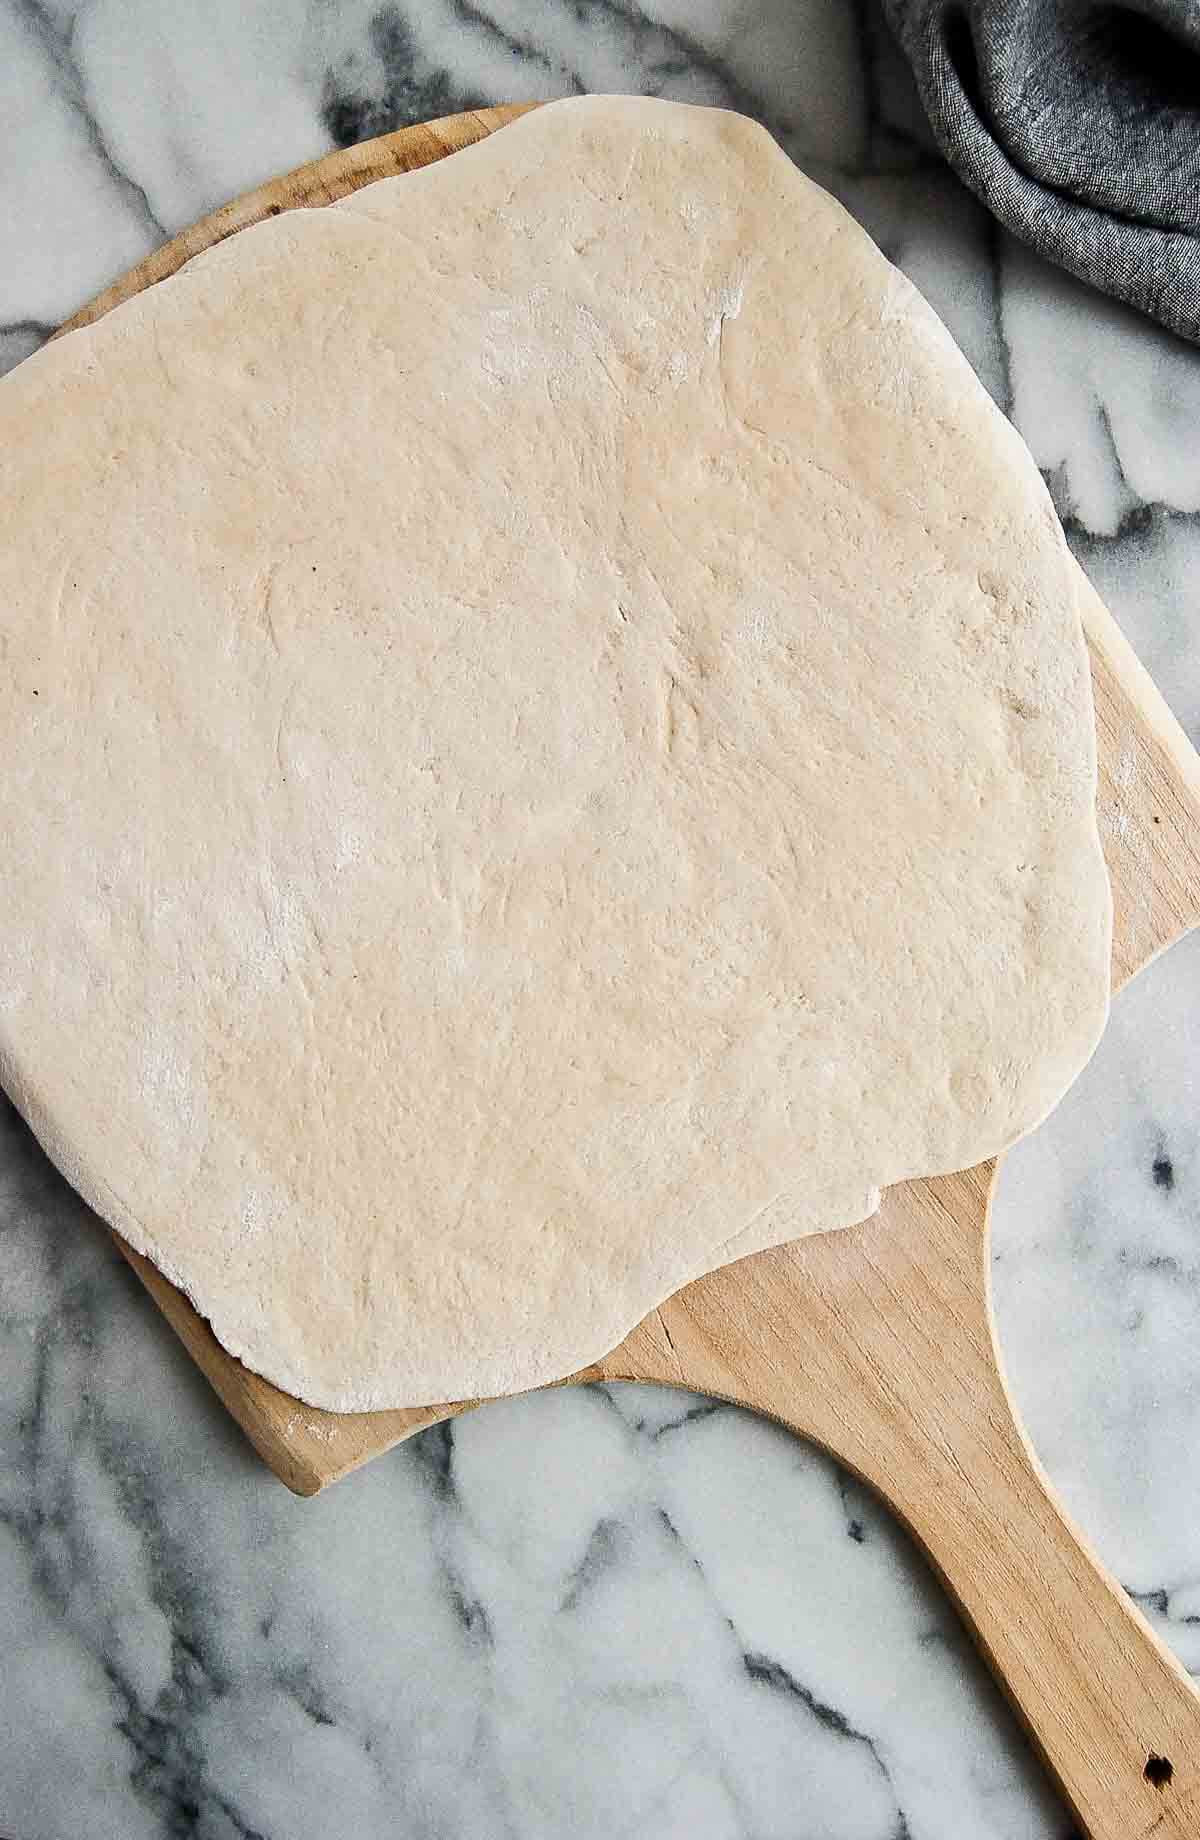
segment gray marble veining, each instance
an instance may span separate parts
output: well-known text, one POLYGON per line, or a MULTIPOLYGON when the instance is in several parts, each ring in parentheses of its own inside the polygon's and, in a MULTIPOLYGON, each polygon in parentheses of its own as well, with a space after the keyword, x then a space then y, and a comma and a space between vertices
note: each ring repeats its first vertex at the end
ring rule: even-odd
MULTIPOLYGON (((817 1452, 745 1414, 667 1391, 602 1387, 495 1406, 404 1447, 310 1504, 296 1502, 264 1473, 83 1208, 7 1109, 0 1118, 0 1833, 12 1840, 403 1836, 408 1840, 651 1840, 1066 1840, 1071 1828, 924 1567, 882 1508, 817 1452)), ((872 5, 828 0, 410 0, 212 0, 0 0, 0 369, 22 361, 62 317, 166 237, 239 190, 339 143, 478 102, 621 88, 736 106, 762 118, 810 173, 831 185, 929 297, 1034 450, 1078 553, 1191 733, 1200 739, 1200 368, 1197 353, 1047 268, 1000 234, 936 159, 905 71, 872 5)), ((996 1309, 1013 1386, 1043 1459, 1081 1524, 1187 1665, 1200 1673, 1200 940, 1171 951, 1122 996, 1097 1059, 1051 1122, 1009 1159, 995 1223, 996 1309)))

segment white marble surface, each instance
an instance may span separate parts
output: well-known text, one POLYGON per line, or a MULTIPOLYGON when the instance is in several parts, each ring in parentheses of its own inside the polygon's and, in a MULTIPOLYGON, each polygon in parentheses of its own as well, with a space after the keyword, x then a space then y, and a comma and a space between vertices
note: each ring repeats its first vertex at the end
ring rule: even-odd
MULTIPOLYGON (((415 1441, 308 1505, 292 1499, 262 1471, 88 1216, 7 1111, 0 1118, 0 1833, 8 1840, 233 1840, 376 1840, 599 1840, 1065 1840, 1072 1826, 966 1647, 947 1604, 884 1511, 811 1449, 745 1414, 658 1391, 565 1392, 498 1407, 415 1441)), ((54 323, 168 234, 236 192, 341 140, 484 100, 619 88, 734 104, 763 117, 803 165, 833 186, 932 299, 1047 471, 1076 548, 1188 728, 1200 739, 1200 355, 1052 272, 1001 237, 932 157, 913 98, 872 6, 835 0, 413 0, 399 8, 362 0, 0 0, 0 364, 18 363, 54 323)), ((1172 951, 1121 998, 1098 1058, 1049 1125, 1010 1160, 995 1221, 995 1278, 1004 1355, 1037 1446, 1072 1511, 1190 1668, 1200 1672, 1200 939, 1172 951)))

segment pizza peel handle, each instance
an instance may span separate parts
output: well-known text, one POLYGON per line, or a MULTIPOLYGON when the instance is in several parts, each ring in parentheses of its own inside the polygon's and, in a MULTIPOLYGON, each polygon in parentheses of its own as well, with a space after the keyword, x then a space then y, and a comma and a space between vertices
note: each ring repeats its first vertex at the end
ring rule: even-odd
POLYGON ((998 1363, 989 1307, 986 1216, 995 1164, 969 1172, 974 1212, 967 1214, 962 1176, 905 1185, 889 1192, 880 1214, 860 1227, 759 1255, 690 1286, 655 1313, 601 1369, 606 1377, 668 1379, 751 1406, 822 1444, 876 1489, 905 1521, 960 1607, 981 1650, 1091 1840, 1195 1840, 1200 1833, 1200 1694, 1058 1509, 1014 1415, 998 1363))
MULTIPOLYGON (((1200 1700, 1186 1676, 1058 1510, 1012 1411, 996 1355, 988 1295, 987 1216, 995 1164, 891 1190, 879 1215, 860 1227, 761 1254, 707 1276, 654 1311, 609 1358, 573 1378, 645 1380, 697 1389, 747 1405, 818 1441, 868 1481, 901 1515, 937 1568, 1091 1840, 1195 1840, 1200 1833, 1200 1700)), ((1200 918, 1200 762, 1103 607, 1079 577, 1096 696, 1101 821, 1115 901, 1114 974, 1120 984, 1200 918)), ((327 1414, 288 1396, 229 1356, 180 1292, 118 1239, 118 1245, 258 1451, 293 1491, 310 1495, 394 1444, 474 1402, 353 1415, 327 1414)), ((480 110, 411 128, 325 157, 235 201, 160 249, 72 319, 64 330, 90 322, 228 236, 282 210, 325 205, 374 180, 421 167, 489 134, 525 110, 514 107, 480 110)))

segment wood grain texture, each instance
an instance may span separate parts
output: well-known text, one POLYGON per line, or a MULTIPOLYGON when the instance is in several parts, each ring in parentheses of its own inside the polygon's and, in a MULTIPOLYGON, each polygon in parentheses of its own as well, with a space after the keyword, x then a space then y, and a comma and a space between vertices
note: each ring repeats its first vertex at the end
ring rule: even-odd
MULTIPOLYGON (((650 1315, 611 1356, 573 1379, 632 1379, 695 1389, 745 1405, 820 1443, 874 1487, 910 1527, 949 1589, 1091 1840, 1195 1840, 1200 1833, 1200 1700, 1184 1673, 1060 1512, 1013 1413, 996 1348, 989 1297, 987 1221, 997 1164, 889 1190, 878 1216, 856 1228, 758 1254, 694 1283, 650 1315)), ((1103 605, 1079 576, 1092 669, 1100 760, 1098 810, 1115 900, 1114 983, 1118 986, 1200 919, 1200 761, 1103 605)), ((330 1415, 287 1396, 228 1356, 181 1293, 118 1238, 126 1258, 266 1462, 297 1493, 310 1494, 424 1427, 469 1408, 475 1401, 356 1415, 330 1415)), ((405 130, 311 164, 236 201, 168 244, 69 321, 63 331, 84 325, 237 230, 283 210, 328 202, 374 179, 413 169, 458 150, 524 111, 514 108, 482 110, 405 130)))

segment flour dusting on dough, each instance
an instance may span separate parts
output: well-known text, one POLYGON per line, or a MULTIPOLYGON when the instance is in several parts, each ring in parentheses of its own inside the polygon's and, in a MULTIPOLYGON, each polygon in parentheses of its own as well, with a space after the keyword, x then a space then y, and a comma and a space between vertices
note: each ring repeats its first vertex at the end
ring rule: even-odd
POLYGON ((668 1294, 720 1261, 864 1218, 888 1183, 982 1162, 1040 1120, 1090 1054, 1107 1010, 1110 902, 1097 832, 1090 681, 1067 552, 1036 467, 931 312, 839 207, 740 116, 647 100, 584 97, 540 110, 447 161, 243 232, 0 381, 0 593, 7 649, 0 689, 0 1079, 91 1205, 188 1292, 227 1349, 315 1406, 356 1411, 520 1390, 600 1358, 668 1294))

